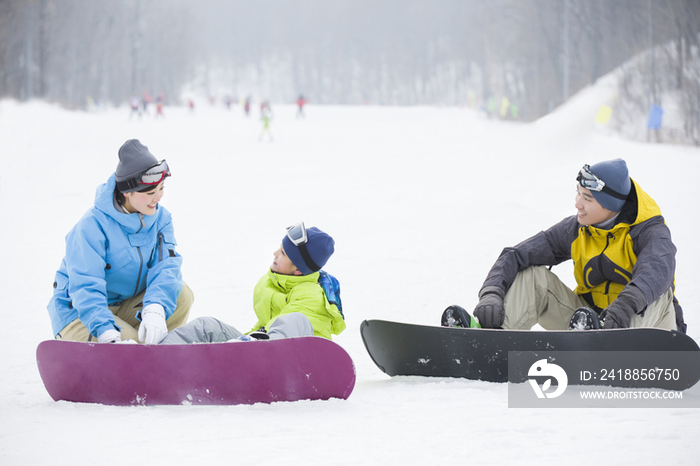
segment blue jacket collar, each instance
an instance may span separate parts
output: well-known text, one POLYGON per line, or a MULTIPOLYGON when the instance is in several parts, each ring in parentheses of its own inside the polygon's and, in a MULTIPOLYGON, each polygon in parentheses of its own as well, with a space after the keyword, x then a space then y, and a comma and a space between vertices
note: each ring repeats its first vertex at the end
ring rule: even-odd
MULTIPOLYGON (((114 207, 114 195, 116 184, 116 179, 113 173, 108 180, 97 188, 94 202, 95 208, 102 212, 113 219, 122 226, 127 233, 135 233, 149 228, 155 223, 157 215, 145 216, 137 213, 131 214, 122 213, 114 207)), ((160 209, 159 205, 156 209, 160 209)))

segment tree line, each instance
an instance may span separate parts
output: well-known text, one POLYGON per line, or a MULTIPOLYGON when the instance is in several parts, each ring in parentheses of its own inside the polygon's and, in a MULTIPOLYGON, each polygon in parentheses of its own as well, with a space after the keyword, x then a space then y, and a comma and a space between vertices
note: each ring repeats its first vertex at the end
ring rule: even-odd
MULTIPOLYGON (((73 107, 84 107, 86 96, 116 105, 145 90, 164 93, 172 101, 186 87, 213 94, 224 91, 236 95, 250 94, 275 102, 292 101, 303 92, 314 104, 457 105, 485 105, 490 100, 505 97, 518 108, 518 118, 531 121, 551 111, 580 89, 635 56, 648 52, 648 58, 637 62, 634 72, 639 89, 627 94, 646 108, 670 90, 683 93, 686 101, 699 102, 697 77, 700 22, 700 1, 690 0, 357 0, 339 3, 322 0, 202 0, 197 2, 173 0, 0 0, 0 96, 23 100, 39 98, 73 107)), ((689 103, 686 118, 697 128, 697 110, 689 103)))

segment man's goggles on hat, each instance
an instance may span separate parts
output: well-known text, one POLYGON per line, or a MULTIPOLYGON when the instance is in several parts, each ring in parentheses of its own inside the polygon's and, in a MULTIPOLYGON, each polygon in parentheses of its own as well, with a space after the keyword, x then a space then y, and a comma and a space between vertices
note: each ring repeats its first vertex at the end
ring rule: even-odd
POLYGON ((141 175, 121 182, 123 189, 133 189, 138 188, 144 185, 151 186, 157 185, 167 177, 172 176, 166 161, 162 160, 161 162, 150 167, 141 175))
POLYGON ((287 228, 287 236, 293 245, 297 247, 306 266, 314 273, 322 268, 316 264, 311 257, 307 249, 308 235, 303 221, 287 228))
POLYGON ((617 192, 607 186, 604 181, 599 178, 589 170, 591 165, 585 164, 578 174, 577 180, 581 186, 587 189, 598 192, 602 192, 618 199, 626 200, 628 196, 617 192))

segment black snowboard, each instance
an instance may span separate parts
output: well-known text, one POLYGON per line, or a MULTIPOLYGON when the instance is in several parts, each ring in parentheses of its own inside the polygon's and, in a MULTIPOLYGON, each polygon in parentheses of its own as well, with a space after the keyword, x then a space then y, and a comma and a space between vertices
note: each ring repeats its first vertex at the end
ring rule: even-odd
POLYGON ((547 358, 566 369, 571 384, 586 385, 604 385, 628 387, 652 387, 679 390, 689 388, 700 380, 700 349, 693 339, 680 332, 653 328, 580 331, 537 331, 453 328, 417 325, 379 320, 367 320, 362 322, 360 330, 365 347, 376 365, 389 376, 410 375, 463 378, 495 382, 525 382, 528 377, 528 371, 537 358, 547 358), (512 356, 509 381, 509 351, 512 356))

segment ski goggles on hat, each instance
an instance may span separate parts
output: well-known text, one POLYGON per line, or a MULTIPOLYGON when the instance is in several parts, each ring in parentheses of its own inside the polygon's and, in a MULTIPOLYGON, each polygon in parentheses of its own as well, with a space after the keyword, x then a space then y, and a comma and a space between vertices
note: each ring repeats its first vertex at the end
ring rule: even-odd
POLYGON ((140 189, 144 186, 156 186, 166 178, 171 175, 167 162, 164 160, 147 169, 142 175, 122 181, 117 181, 117 186, 120 191, 125 192, 129 192, 140 189))
POLYGON ((578 174, 577 181, 581 186, 592 191, 602 192, 618 199, 626 200, 628 196, 620 193, 606 186, 605 182, 590 171, 590 165, 585 164, 578 174))
POLYGON ((298 223, 287 228, 287 236, 292 243, 294 245, 298 247, 307 243, 308 238, 304 222, 303 221, 298 223))
POLYGON ((139 183, 146 185, 156 185, 158 184, 167 177, 171 176, 170 170, 166 161, 162 160, 161 162, 153 166, 140 176, 139 183))

